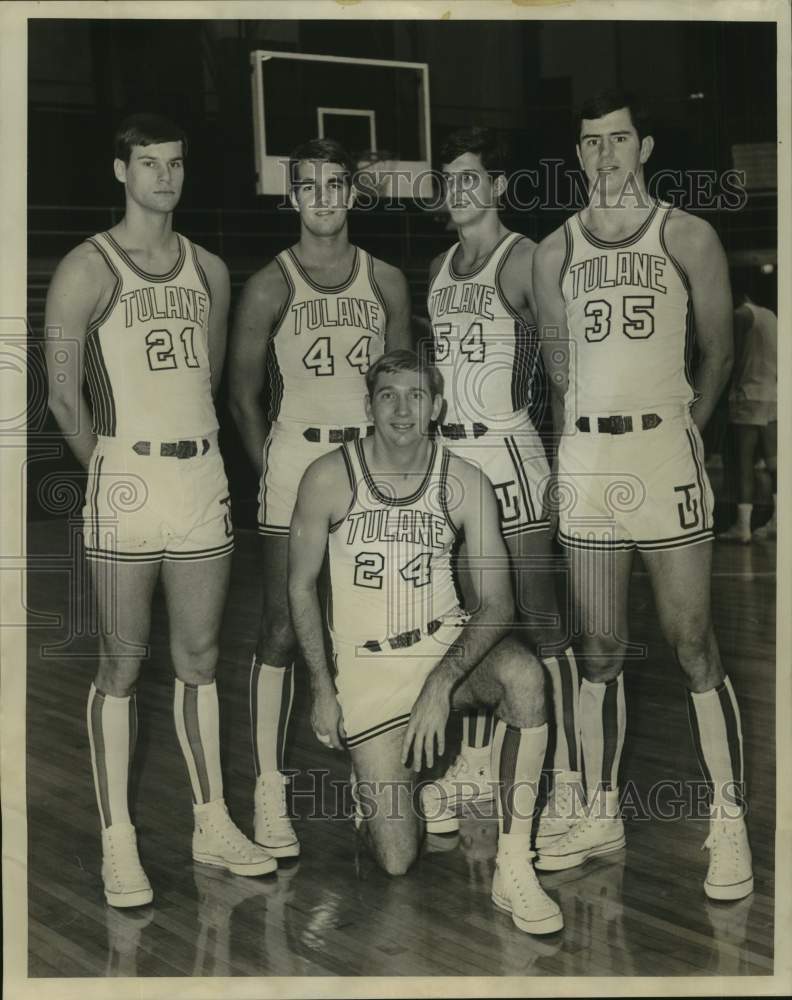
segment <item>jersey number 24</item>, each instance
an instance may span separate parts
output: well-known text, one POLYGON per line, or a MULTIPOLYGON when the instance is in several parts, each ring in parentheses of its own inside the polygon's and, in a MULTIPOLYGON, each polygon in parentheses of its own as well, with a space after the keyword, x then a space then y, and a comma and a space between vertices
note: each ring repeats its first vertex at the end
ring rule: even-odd
MULTIPOLYGON (((356 556, 356 560, 354 581, 355 585, 375 589, 382 589, 385 564, 385 558, 381 553, 373 552, 361 552, 356 556)), ((422 587, 430 584, 432 552, 423 552, 416 556, 405 564, 399 571, 401 578, 406 582, 412 582, 414 587, 422 587)))

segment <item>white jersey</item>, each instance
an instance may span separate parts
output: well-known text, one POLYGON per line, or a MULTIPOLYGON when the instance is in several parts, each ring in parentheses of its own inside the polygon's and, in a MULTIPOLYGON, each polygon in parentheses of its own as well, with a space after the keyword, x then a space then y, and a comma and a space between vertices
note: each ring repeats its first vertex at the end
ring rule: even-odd
POLYGON ((366 394, 365 375, 372 363, 383 353, 387 316, 386 304, 374 278, 372 257, 356 247, 350 276, 336 287, 320 286, 309 276, 291 249, 281 252, 275 259, 289 288, 289 296, 273 331, 268 358, 270 420, 279 422, 296 421, 303 425, 347 426, 367 423, 364 404, 366 394))
POLYGON ((641 227, 634 234, 617 242, 606 242, 588 231, 578 213, 565 222, 566 254, 561 274, 561 289, 565 302, 568 328, 573 350, 570 357, 568 398, 577 414, 617 414, 663 406, 687 406, 695 399, 690 363, 693 346, 693 320, 688 281, 684 270, 668 251, 664 235, 672 206, 657 202, 641 227))
POLYGON ((457 534, 447 507, 449 451, 433 442, 428 468, 415 476, 416 491, 404 498, 390 499, 378 486, 366 463, 361 440, 342 446, 353 495, 349 510, 342 520, 330 528, 329 557, 331 583, 329 618, 333 637, 352 642, 382 641, 415 629, 425 630, 429 623, 442 617, 459 605, 450 567, 451 550, 457 534))
POLYGON ((499 276, 512 250, 524 237, 516 233, 507 233, 482 264, 472 272, 460 275, 454 268, 454 255, 461 244, 455 243, 446 254, 428 290, 428 305, 435 345, 435 362, 444 377, 447 406, 442 422, 468 425, 478 421, 492 428, 505 428, 523 418, 525 409, 531 404, 531 390, 539 358, 535 326, 528 324, 511 306, 501 290, 499 276))
POLYGON ((99 436, 162 440, 199 437, 217 429, 218 425, 212 396, 208 341, 208 324, 211 305, 211 289, 192 243, 178 233, 179 256, 169 273, 155 276, 142 270, 108 231, 87 240, 101 253, 116 282, 110 301, 97 319, 88 327, 85 351, 85 374, 91 400, 94 432, 99 436))

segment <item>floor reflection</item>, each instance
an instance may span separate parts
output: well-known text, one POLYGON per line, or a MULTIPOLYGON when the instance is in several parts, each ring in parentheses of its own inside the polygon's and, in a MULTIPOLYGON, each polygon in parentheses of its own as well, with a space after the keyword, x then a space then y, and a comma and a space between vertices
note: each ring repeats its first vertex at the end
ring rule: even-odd
POLYGON ((138 955, 141 944, 142 933, 154 919, 155 911, 153 906, 130 909, 121 909, 105 906, 105 918, 107 934, 107 960, 104 975, 110 977, 136 977, 138 973, 138 955))

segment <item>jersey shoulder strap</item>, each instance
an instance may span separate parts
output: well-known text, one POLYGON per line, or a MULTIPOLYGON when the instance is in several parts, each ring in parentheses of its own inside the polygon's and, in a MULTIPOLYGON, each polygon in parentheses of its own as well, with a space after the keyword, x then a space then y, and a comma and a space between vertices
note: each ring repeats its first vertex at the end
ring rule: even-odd
POLYGON ((357 248, 358 256, 360 262, 359 273, 366 275, 369 286, 383 311, 384 322, 383 333, 388 329, 390 318, 390 314, 386 298, 376 278, 374 270, 375 262, 375 258, 366 251, 361 248, 357 248))
POLYGON ((488 263, 489 266, 494 266, 497 272, 499 271, 514 248, 520 241, 526 238, 523 234, 515 232, 510 232, 495 249, 488 263))
POLYGON ((358 485, 361 481, 362 471, 354 448, 348 443, 343 443, 339 448, 344 464, 350 491, 350 499, 345 512, 341 518, 331 524, 329 529, 330 533, 335 532, 343 523, 346 518, 354 508, 358 499, 358 485))
POLYGON ((458 506, 459 496, 454 495, 454 483, 449 476, 449 470, 451 459, 455 455, 443 444, 437 451, 434 471, 437 477, 437 489, 436 493, 441 510, 454 535, 459 535, 460 531, 452 518, 451 509, 458 506))
POLYGON ((439 278, 444 278, 446 281, 451 280, 450 269, 450 263, 454 254, 459 246, 459 242, 455 242, 444 254, 439 268, 430 285, 430 291, 432 286, 439 278))
POLYGON ((286 248, 277 254, 274 260, 281 270, 286 280, 287 284, 292 292, 301 282, 301 278, 300 273, 295 265, 294 258, 290 248, 286 248))

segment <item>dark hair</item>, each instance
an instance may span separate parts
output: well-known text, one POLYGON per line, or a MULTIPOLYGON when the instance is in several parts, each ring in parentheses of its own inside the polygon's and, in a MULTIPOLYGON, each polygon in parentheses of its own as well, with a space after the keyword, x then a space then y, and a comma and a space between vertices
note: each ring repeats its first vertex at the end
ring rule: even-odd
POLYGON ((185 132, 171 120, 159 114, 145 113, 138 113, 125 118, 117 128, 114 139, 115 156, 128 164, 133 146, 144 146, 166 142, 180 141, 182 145, 182 155, 186 157, 188 144, 185 132))
POLYGON ((447 164, 467 152, 478 155, 485 170, 491 174, 505 174, 507 169, 507 153, 505 145, 496 131, 486 127, 474 126, 455 131, 446 138, 440 150, 440 164, 447 164))
POLYGON ((289 172, 290 182, 292 186, 296 185, 298 178, 298 167, 300 162, 313 161, 338 164, 344 168, 344 174, 349 184, 353 182, 356 169, 356 164, 347 150, 338 142, 329 138, 316 138, 298 145, 291 153, 289 159, 289 172))
POLYGON ((576 122, 576 143, 579 143, 582 124, 583 120, 595 120, 623 108, 627 109, 640 141, 646 137, 653 134, 653 126, 647 109, 637 96, 633 93, 618 89, 612 88, 601 91, 584 102, 577 113, 576 122))
POLYGON ((404 371, 417 372, 428 379, 430 391, 432 398, 443 394, 444 382, 441 372, 433 365, 424 361, 413 350, 401 349, 386 353, 376 360, 366 373, 365 377, 367 390, 369 397, 373 397, 377 379, 380 374, 388 374, 404 371))

